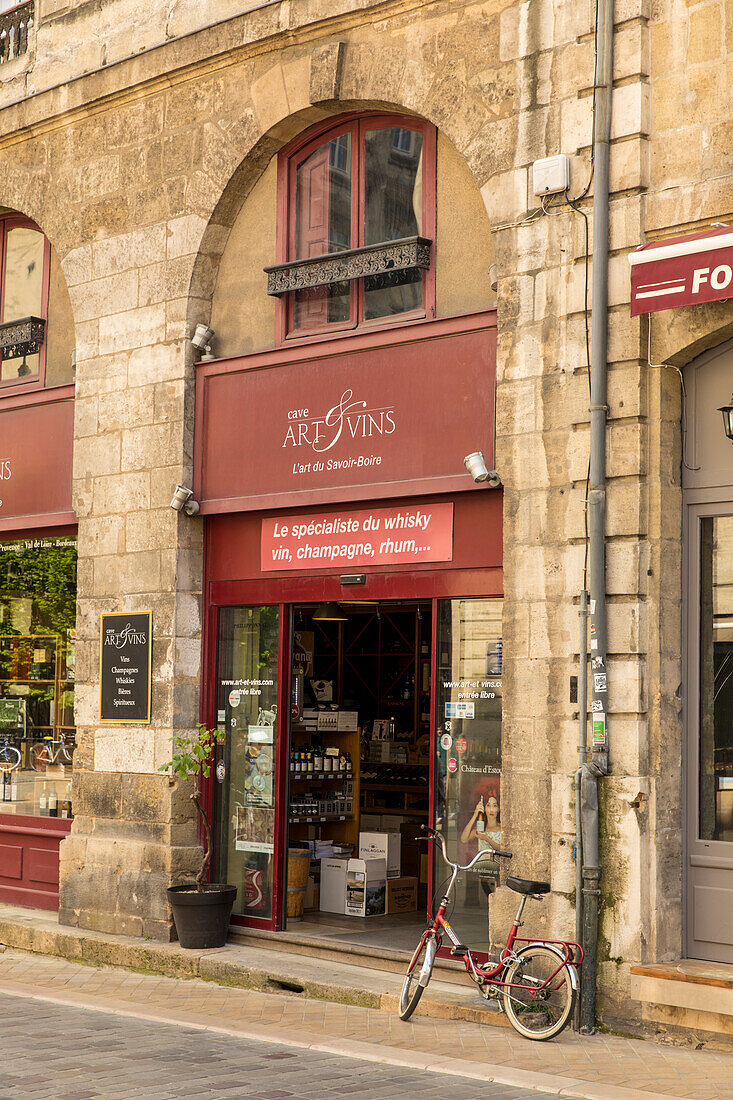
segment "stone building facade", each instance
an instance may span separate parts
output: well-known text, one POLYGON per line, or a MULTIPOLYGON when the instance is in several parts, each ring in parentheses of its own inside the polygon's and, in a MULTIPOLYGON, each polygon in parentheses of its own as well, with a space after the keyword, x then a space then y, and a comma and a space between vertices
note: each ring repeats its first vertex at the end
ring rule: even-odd
MULTIPOLYGON (((570 702, 570 676, 577 675, 589 426, 586 350, 586 220, 591 215, 595 5, 588 0, 399 0, 157 1, 142 9, 128 0, 36 0, 25 53, 0 63, 0 207, 31 217, 51 241, 68 288, 76 353, 73 506, 79 521, 74 826, 61 847, 60 922, 165 940, 172 932, 164 888, 196 867, 200 856, 187 793, 158 773, 175 732, 194 728, 201 717, 203 525, 169 508, 173 487, 193 481, 196 358, 189 340, 197 323, 212 323, 217 358, 265 350, 274 342, 274 302, 265 295, 262 268, 271 262, 277 152, 313 124, 351 112, 379 110, 419 115, 434 125, 446 168, 444 203, 437 206, 445 315, 497 308, 496 466, 503 483, 503 828, 517 868, 553 883, 546 925, 571 936, 574 923, 573 774, 577 766, 577 705, 570 702), (117 728, 98 723, 100 613, 121 609, 154 611, 152 724, 117 728), (532 191, 532 163, 560 152, 570 156, 573 209, 560 194, 542 204, 532 191), (496 264, 496 297, 487 273, 496 264)), ((644 990, 630 968, 685 958, 685 841, 683 611, 682 395, 678 370, 733 337, 733 314, 728 302, 670 310, 660 320, 629 315, 629 252, 645 242, 701 230, 731 217, 730 93, 733 6, 725 0, 616 0, 611 158, 607 552, 610 774, 601 780, 602 854, 599 1010, 607 1021, 687 1023, 693 1007, 644 990)), ((695 1027, 716 1033, 730 1028, 723 1011, 694 1016, 695 1027)))

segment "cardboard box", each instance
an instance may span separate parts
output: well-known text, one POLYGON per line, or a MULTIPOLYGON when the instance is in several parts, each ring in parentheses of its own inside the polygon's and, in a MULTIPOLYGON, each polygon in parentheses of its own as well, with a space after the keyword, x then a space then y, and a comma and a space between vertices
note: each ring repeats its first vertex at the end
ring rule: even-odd
POLYGON ((399 832, 364 832, 359 833, 359 858, 364 859, 382 858, 386 861, 387 869, 388 878, 399 878, 401 870, 401 838, 399 832))
POLYGON ((349 859, 346 880, 346 915, 357 916, 365 917, 385 914, 386 904, 387 866, 383 858, 349 859))
POLYGON ((400 878, 388 879, 387 886, 386 913, 391 914, 414 912, 417 908, 417 895, 418 885, 416 877, 402 876, 400 878))
POLYGON ((320 896, 319 911, 344 914, 346 902, 346 883, 349 858, 332 857, 321 859, 320 896))
POLYGON ((320 886, 315 880, 315 875, 309 875, 306 891, 304 907, 307 910, 315 910, 319 908, 320 886))
POLYGON ((371 832, 377 832, 381 831, 382 825, 382 815, 375 813, 375 814, 364 812, 362 812, 360 816, 360 823, 364 831, 371 832))
POLYGON ((337 728, 339 732, 356 732, 358 729, 358 712, 345 710, 337 712, 337 728))

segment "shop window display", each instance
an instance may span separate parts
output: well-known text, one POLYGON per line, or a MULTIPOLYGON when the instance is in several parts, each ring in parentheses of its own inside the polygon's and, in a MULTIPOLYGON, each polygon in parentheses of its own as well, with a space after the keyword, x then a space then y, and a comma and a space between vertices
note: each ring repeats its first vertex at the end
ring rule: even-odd
POLYGON ((75 741, 74 712, 76 578, 76 539, 71 537, 40 537, 0 542, 0 756, 2 813, 67 818, 73 816, 72 764, 75 741))

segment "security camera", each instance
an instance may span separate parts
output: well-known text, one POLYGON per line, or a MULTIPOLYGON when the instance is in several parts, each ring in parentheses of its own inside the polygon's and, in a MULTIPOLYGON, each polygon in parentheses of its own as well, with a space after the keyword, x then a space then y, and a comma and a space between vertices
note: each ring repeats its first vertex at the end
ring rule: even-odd
POLYGON ((467 455, 464 459, 464 464, 472 478, 477 483, 482 483, 487 482, 490 487, 500 487, 502 483, 499 474, 494 470, 488 470, 482 452, 478 451, 467 455))
POLYGON ((496 292, 498 288, 498 265, 494 263, 489 266, 489 277, 490 287, 492 291, 496 292))
POLYGON ((210 342, 214 335, 214 330, 202 323, 196 325, 194 334, 191 340, 192 345, 201 353, 201 358, 203 361, 213 359, 212 350, 210 342))
POLYGON ((193 491, 180 485, 177 485, 172 499, 170 505, 172 509, 178 512, 185 512, 186 515, 193 516, 199 512, 199 504, 193 498, 193 491))

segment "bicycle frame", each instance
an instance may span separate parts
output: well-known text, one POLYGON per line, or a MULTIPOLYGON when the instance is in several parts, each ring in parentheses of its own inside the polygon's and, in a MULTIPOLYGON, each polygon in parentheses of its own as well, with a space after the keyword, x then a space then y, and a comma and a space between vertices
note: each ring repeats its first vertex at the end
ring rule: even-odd
MULTIPOLYGON (((535 993, 545 989, 552 990, 558 986, 551 986, 552 981, 567 963, 578 967, 582 965, 584 954, 581 946, 571 941, 567 941, 520 937, 518 931, 522 924, 522 916, 528 897, 537 895, 523 895, 520 899, 519 906, 498 963, 492 966, 476 964, 468 948, 461 954, 467 974, 479 987, 488 984, 497 989, 520 989, 535 993), (529 985, 502 981, 501 977, 511 962, 518 958, 513 949, 517 943, 546 946, 558 955, 558 967, 539 985, 529 985)), ((451 879, 435 916, 424 932, 417 950, 418 954, 429 935, 437 936, 438 948, 442 943, 442 937, 445 932, 456 949, 464 946, 445 917, 451 893, 460 870, 470 870, 480 859, 484 853, 480 853, 464 868, 448 860, 444 837, 440 834, 434 834, 433 839, 439 839, 446 863, 453 868, 451 879)))

